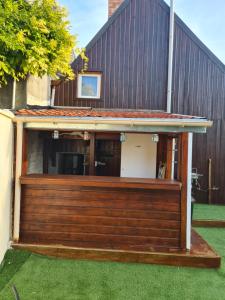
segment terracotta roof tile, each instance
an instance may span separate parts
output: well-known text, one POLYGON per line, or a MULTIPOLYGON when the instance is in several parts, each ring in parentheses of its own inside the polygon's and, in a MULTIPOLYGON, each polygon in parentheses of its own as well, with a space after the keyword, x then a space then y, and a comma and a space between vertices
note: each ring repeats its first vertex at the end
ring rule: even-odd
POLYGON ((16 111, 15 115, 19 116, 42 117, 78 117, 109 118, 145 118, 152 119, 150 118, 163 119, 188 119, 197 118, 192 116, 173 114, 169 114, 165 112, 144 111, 116 110, 105 110, 83 109, 55 109, 50 108, 48 109, 23 109, 16 111))

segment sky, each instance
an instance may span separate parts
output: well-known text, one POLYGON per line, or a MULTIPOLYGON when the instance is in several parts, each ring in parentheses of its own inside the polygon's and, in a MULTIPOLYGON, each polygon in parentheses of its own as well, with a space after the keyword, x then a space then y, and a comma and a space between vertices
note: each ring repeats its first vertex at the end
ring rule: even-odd
MULTIPOLYGON (((222 62, 225 63, 225 0, 174 0, 175 4, 175 11, 179 16, 189 27, 222 62)), ((57 0, 60 4, 66 7, 69 13, 69 18, 71 22, 71 32, 78 35, 79 47, 85 47, 92 38, 104 24, 107 20, 108 6, 108 0, 57 0)), ((165 0, 168 4, 171 0, 165 0)))

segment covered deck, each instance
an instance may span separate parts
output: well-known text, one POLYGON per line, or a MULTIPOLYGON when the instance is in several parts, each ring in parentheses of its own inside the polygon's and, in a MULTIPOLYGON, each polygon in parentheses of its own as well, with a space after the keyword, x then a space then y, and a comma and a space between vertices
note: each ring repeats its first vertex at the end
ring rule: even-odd
MULTIPOLYGON (((17 126, 17 159, 14 220, 14 246, 28 247, 40 249, 51 249, 49 253, 72 251, 75 258, 77 253, 83 253, 82 258, 94 258, 107 257, 113 260, 113 256, 120 257, 122 262, 128 258, 133 261, 173 264, 187 265, 185 258, 176 260, 176 256, 183 257, 195 255, 191 246, 191 175, 191 158, 192 132, 204 132, 209 123, 203 119, 167 115, 161 120, 157 114, 135 113, 135 117, 129 112, 129 119, 117 117, 112 119, 106 111, 100 112, 88 112, 89 117, 80 117, 80 112, 67 111, 70 116, 53 118, 51 110, 43 112, 30 113, 20 112, 16 118, 17 126), (151 254, 161 254, 164 259, 150 258, 151 254), (77 113, 79 117, 74 117, 73 113, 77 113)), ((203 246, 207 251, 208 262, 196 262, 196 258, 191 260, 194 266, 218 267, 218 256, 207 246, 203 246)), ((88 114, 85 109, 82 114, 88 114)))

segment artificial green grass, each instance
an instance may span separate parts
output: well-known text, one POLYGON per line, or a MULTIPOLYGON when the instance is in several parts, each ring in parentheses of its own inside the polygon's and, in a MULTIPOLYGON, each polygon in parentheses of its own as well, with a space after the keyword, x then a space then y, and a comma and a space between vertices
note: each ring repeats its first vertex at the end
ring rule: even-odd
POLYGON ((216 205, 200 204, 194 204, 194 208, 193 219, 196 220, 225 220, 225 206, 216 205))
POLYGON ((8 282, 21 267, 29 257, 31 254, 30 252, 17 250, 8 250, 0 266, 0 292, 8 282))
MULTIPOLYGON (((32 254, 23 264, 3 289, 0 293, 0 300, 9 300, 14 299, 10 287, 15 284, 20 294, 21 300, 72 300, 76 299, 87 300, 147 300, 151 299, 179 300, 225 300, 225 229, 209 229, 201 228, 197 231, 206 238, 223 257, 222 266, 219 270, 209 269, 180 268, 154 265, 109 263, 102 263, 86 261, 76 261, 57 259, 53 259, 32 254)), ((21 258, 17 251, 10 252, 10 254, 13 266, 21 258)), ((4 275, 0 272, 0 276, 4 275)))

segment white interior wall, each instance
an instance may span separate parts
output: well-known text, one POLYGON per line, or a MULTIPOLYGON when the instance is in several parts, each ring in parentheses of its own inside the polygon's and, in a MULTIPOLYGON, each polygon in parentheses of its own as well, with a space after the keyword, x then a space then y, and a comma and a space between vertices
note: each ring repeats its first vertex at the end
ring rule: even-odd
POLYGON ((0 114, 0 264, 9 245, 9 241, 11 236, 11 208, 12 194, 13 172, 13 124, 10 118, 7 117, 0 114))
POLYGON ((121 177, 127 177, 148 178, 156 178, 156 173, 157 151, 157 143, 153 142, 151 134, 134 134, 126 134, 126 141, 122 143, 121 152, 121 177))

